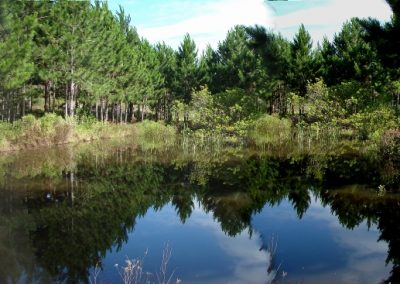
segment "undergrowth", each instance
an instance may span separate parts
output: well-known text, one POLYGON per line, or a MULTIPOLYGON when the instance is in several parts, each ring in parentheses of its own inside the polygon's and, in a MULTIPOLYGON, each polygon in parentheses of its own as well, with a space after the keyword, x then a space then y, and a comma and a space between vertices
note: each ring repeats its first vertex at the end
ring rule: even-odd
POLYGON ((117 125, 99 122, 94 119, 88 118, 82 118, 78 119, 69 117, 65 118, 52 113, 49 113, 38 119, 32 115, 28 115, 13 124, 0 122, 0 152, 27 149, 42 146, 58 145, 63 144, 88 141, 104 138, 111 138, 132 135, 134 130, 133 125, 117 125))

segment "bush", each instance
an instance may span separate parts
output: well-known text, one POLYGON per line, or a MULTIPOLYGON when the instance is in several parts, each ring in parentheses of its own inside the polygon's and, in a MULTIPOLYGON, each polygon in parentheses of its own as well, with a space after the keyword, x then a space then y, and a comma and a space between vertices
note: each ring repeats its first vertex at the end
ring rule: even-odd
POLYGON ((328 123, 334 119, 343 116, 344 110, 337 101, 333 100, 330 96, 330 91, 321 79, 315 83, 307 85, 307 92, 304 104, 306 115, 308 121, 328 123))
POLYGON ((136 131, 138 143, 142 148, 147 149, 153 149, 166 146, 171 146, 175 144, 176 140, 176 136, 177 130, 174 126, 166 125, 162 124, 164 123, 145 120, 143 122, 136 124, 136 131))
POLYGON ((382 107, 373 111, 369 111, 357 113, 351 116, 347 119, 342 120, 343 124, 347 125, 353 129, 359 138, 364 139, 371 139, 377 142, 385 131, 389 129, 394 129, 398 127, 399 123, 398 119, 393 109, 387 108, 382 107))
POLYGON ((292 125, 290 120, 273 115, 265 115, 260 118, 254 121, 253 124, 250 124, 249 134, 249 138, 257 145, 274 144, 280 144, 288 141, 291 137, 291 127, 292 125))
MULTIPOLYGON (((53 113, 46 113, 43 117, 39 119, 40 124, 40 128, 43 135, 48 137, 51 138, 56 134, 56 128, 61 125, 66 124, 65 120, 61 117, 53 113)), ((34 126, 36 122, 32 121, 32 126, 34 126)))
POLYGON ((192 100, 190 104, 190 121, 194 129, 203 129, 207 130, 214 129, 222 125, 227 125, 229 118, 225 114, 220 106, 217 105, 214 100, 207 88, 206 88, 192 94, 192 100))
POLYGON ((397 162, 400 162, 400 130, 396 129, 389 129, 391 130, 387 130, 382 134, 380 142, 380 151, 382 155, 385 160, 389 160, 397 162))
POLYGON ((223 92, 216 94, 215 97, 216 102, 221 106, 220 108, 227 114, 229 114, 228 117, 231 122, 237 122, 241 120, 245 119, 251 116, 257 108, 255 101, 256 102, 253 96, 249 96, 248 92, 243 89, 237 88, 231 88, 233 89, 228 89, 223 92))

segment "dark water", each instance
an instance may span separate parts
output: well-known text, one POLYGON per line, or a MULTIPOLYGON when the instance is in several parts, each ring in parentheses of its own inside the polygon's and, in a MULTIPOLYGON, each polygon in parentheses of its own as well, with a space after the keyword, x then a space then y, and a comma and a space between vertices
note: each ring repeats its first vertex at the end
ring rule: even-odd
POLYGON ((264 151, 227 147, 180 148, 161 151, 143 151, 134 147, 115 145, 84 145, 77 147, 45 149, 0 157, 0 283, 43 283, 60 282, 123 283, 121 275, 128 259, 143 259, 143 284, 147 278, 152 283, 159 283, 162 254, 170 247, 171 255, 165 275, 175 284, 178 277, 184 283, 300 283, 399 283, 400 239, 400 197, 392 191, 397 190, 399 173, 397 165, 374 154, 362 152, 342 145, 329 148, 294 151, 264 151))

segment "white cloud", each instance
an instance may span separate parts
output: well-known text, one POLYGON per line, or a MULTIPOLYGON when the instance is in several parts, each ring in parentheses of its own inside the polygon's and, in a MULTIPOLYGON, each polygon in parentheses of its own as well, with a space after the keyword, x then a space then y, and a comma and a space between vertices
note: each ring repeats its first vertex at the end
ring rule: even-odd
MULTIPOLYGON (((195 41, 200 51, 204 49, 208 43, 215 48, 220 40, 224 39, 228 30, 237 25, 253 25, 257 24, 265 26, 272 26, 273 22, 273 17, 272 12, 267 5, 265 5, 264 0, 218 0, 202 5, 200 11, 194 16, 185 20, 172 24, 168 25, 149 27, 138 26, 138 30, 140 34, 152 42, 164 41, 176 49, 182 40, 184 34, 189 33, 195 41)), ((179 12, 185 13, 184 10, 179 12)))
POLYGON ((275 30, 280 31, 288 38, 292 38, 301 23, 303 23, 315 41, 321 41, 325 35, 330 39, 332 38, 334 33, 340 31, 343 23, 353 17, 366 18, 370 17, 378 19, 382 21, 389 21, 392 14, 391 10, 387 3, 383 0, 332 0, 325 5, 313 8, 300 10, 284 15, 276 17, 274 23, 275 30))

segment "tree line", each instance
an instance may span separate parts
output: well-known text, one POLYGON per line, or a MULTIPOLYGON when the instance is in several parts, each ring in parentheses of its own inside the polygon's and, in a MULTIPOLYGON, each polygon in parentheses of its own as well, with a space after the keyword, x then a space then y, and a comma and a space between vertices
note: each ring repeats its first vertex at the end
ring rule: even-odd
MULTIPOLYGON (((315 84, 321 84, 329 90, 329 108, 336 104, 346 111, 352 113, 382 105, 398 108, 400 104, 400 12, 398 0, 386 0, 394 12, 391 21, 383 24, 374 19, 352 19, 344 24, 342 30, 333 36, 333 40, 324 39, 322 43, 313 44, 310 34, 302 24, 292 40, 259 26, 246 27, 240 26, 233 27, 215 50, 209 45, 200 55, 193 39, 187 33, 177 51, 164 43, 152 44, 140 36, 132 25, 130 16, 125 13, 122 7, 113 14, 104 1, 19 1, 5 0, 0 3, 0 121, 13 122, 28 113, 56 112, 68 116, 93 115, 100 121, 131 122, 145 118, 170 121, 182 114, 182 107, 191 103, 193 93, 206 87, 221 107, 231 116, 239 119, 261 113, 278 113, 282 115, 301 114, 308 111, 304 106, 304 101, 320 102, 321 91, 316 92, 315 84)), ((189 119, 189 114, 183 111, 185 119, 189 119)))

